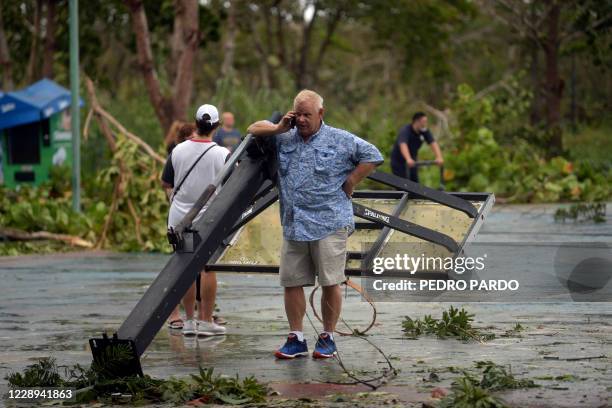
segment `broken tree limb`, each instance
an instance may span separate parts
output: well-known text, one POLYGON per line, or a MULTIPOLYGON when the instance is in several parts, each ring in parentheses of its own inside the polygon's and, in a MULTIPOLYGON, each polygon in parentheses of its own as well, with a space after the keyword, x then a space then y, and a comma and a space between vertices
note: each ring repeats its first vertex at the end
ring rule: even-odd
POLYGON ((545 361, 546 360, 550 360, 569 361, 581 361, 585 360, 600 359, 608 357, 605 355, 600 355, 598 356, 574 357, 562 358, 561 358, 557 356, 544 356, 545 361))
MULTIPOLYGON (((90 78, 86 77, 86 86, 89 94, 92 107, 88 119, 92 116, 97 120, 99 127, 113 154, 117 154, 117 132, 110 127, 114 126, 116 130, 138 145, 156 161, 163 164, 165 162, 148 144, 138 137, 128 131, 111 115, 102 108, 97 99, 93 82, 90 78)), ((111 206, 105 220, 102 231, 96 243, 96 248, 100 248, 104 246, 107 240, 108 233, 111 227, 113 213, 119 210, 120 202, 124 198, 124 194, 133 175, 131 170, 121 158, 121 156, 116 156, 120 171, 115 180, 113 191, 111 206)), ((128 196, 125 201, 129 212, 135 224, 137 242, 142 246, 143 242, 141 231, 141 221, 138 215, 138 212, 132 201, 128 196)), ((136 164, 142 166, 143 163, 136 164)))
POLYGON ((450 129, 449 123, 449 119, 446 113, 430 105, 423 101, 422 100, 422 104, 425 110, 437 117, 440 122, 442 128, 445 133, 454 139, 454 137, 450 129))
MULTIPOLYGON (((90 96, 91 108, 99 119, 104 119, 114 126, 117 130, 135 143, 154 159, 160 163, 165 165, 165 159, 155 152, 153 148, 145 142, 139 137, 130 132, 117 120, 110 114, 102 108, 97 99, 93 82, 89 77, 85 77, 86 86, 90 96)), ((108 132, 103 128, 103 132, 108 140, 108 132)), ((103 120, 99 120, 99 124, 103 124, 103 120)), ((110 139, 108 144, 111 144, 110 139)))
MULTIPOLYGON (((107 122, 98 112, 98 110, 100 107, 99 103, 97 99, 93 82, 89 77, 85 77, 86 88, 87 88, 90 98, 90 104, 92 107, 90 111, 94 114, 96 118, 101 131, 103 136, 105 137, 113 154, 116 150, 116 142, 115 137, 107 122)), ((88 132, 87 120, 86 122, 86 126, 84 132, 84 136, 88 132)), ((89 114, 88 117, 89 120, 89 114)))
POLYGON ((158 154, 145 142, 137 136, 128 131, 111 115, 103 109, 99 108, 96 113, 98 113, 109 121, 113 125, 123 134, 128 138, 144 149, 144 151, 150 155, 154 159, 162 164, 165 164, 165 160, 158 154))
POLYGON ((510 94, 515 95, 515 91, 509 86, 508 82, 513 76, 514 72, 510 71, 504 75, 501 79, 489 85, 478 92, 474 96, 474 100, 478 100, 486 96, 500 88, 506 89, 510 94))
POLYGON ((43 231, 29 232, 14 228, 8 228, 4 227, 0 229, 0 237, 3 237, 9 240, 20 241, 45 240, 51 240, 64 242, 73 246, 88 248, 93 248, 94 244, 80 237, 66 234, 59 234, 43 231))
POLYGON ((86 142, 88 140, 90 124, 93 116, 93 109, 90 109, 88 112, 85 122, 83 130, 83 138, 86 142))
POLYGON ((140 229, 141 223, 140 219, 138 216, 135 208, 131 199, 129 197, 127 200, 127 204, 131 215, 132 215, 135 225, 135 229, 137 241, 140 245, 143 245, 143 242, 141 234, 141 227, 140 229))
POLYGON ((122 177, 120 174, 116 179, 114 188, 111 206, 105 220, 104 226, 101 234, 95 246, 96 250, 102 248, 107 238, 107 234, 111 224, 113 214, 116 210, 118 206, 118 200, 121 193, 121 187, 122 177))

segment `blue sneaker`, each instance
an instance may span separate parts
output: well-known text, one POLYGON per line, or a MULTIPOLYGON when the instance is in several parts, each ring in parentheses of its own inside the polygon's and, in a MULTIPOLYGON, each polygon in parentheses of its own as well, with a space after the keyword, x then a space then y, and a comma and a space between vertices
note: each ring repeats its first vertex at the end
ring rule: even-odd
POLYGON ((337 354, 337 349, 334 340, 326 333, 320 334, 315 346, 315 350, 313 353, 313 358, 323 359, 332 357, 337 354))
POLYGON ((308 352, 307 343, 305 339, 300 342, 295 334, 290 333, 285 344, 278 350, 275 351, 275 356, 280 359, 292 359, 296 357, 307 356, 308 352))

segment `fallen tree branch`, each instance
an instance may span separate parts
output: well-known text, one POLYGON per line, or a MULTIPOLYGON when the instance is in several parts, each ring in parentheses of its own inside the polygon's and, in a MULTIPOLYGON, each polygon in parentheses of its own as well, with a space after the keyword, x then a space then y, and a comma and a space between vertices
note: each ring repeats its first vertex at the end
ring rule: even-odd
POLYGON ((121 193, 121 189, 122 177, 120 173, 116 178, 113 194, 111 206, 105 220, 104 226, 101 234, 95 246, 97 250, 98 249, 102 248, 107 238, 107 234, 111 223, 113 214, 116 210, 118 206, 118 200, 121 193))
POLYGON ((474 100, 478 100, 486 96, 500 88, 506 89, 510 94, 514 95, 515 93, 513 89, 508 85, 508 81, 512 78, 514 72, 509 72, 504 75, 501 79, 489 85, 478 92, 474 96, 474 100))
MULTIPOLYGON (((158 154, 145 142, 140 138, 127 130, 120 122, 115 119, 112 115, 102 108, 97 99, 93 82, 90 78, 86 77, 85 80, 88 91, 90 95, 91 107, 92 111, 101 119, 105 119, 120 132, 139 146, 154 159, 160 163, 165 165, 165 160, 158 154)), ((98 121, 102 124, 102 120, 98 121)))
MULTIPOLYGON (((95 117, 112 153, 117 153, 117 138, 110 125, 114 125, 121 133, 141 147, 154 159, 161 163, 166 163, 160 156, 156 154, 150 146, 139 138, 126 130, 120 123, 100 106, 95 93, 95 88, 92 80, 86 77, 86 85, 91 101, 91 111, 95 117)), ((112 216, 119 208, 119 203, 132 177, 132 171, 121 158, 117 158, 120 171, 116 179, 110 208, 105 220, 104 226, 100 236, 96 244, 96 248, 101 248, 105 244, 112 220, 112 216)), ((137 242, 142 246, 143 242, 141 231, 141 221, 135 206, 132 201, 128 196, 126 201, 129 212, 134 222, 137 242)))
POLYGON ((135 225, 135 229, 137 241, 140 245, 143 245, 143 242, 141 232, 141 221, 137 214, 136 210, 131 199, 129 197, 127 200, 128 207, 131 214, 133 218, 135 225))
POLYGON ((53 233, 46 231, 29 232, 13 228, 8 228, 4 227, 0 229, 0 237, 10 240, 19 241, 46 240, 51 240, 64 242, 73 246, 88 248, 93 248, 94 244, 77 236, 53 233))
POLYGON ((90 109, 88 112, 83 130, 83 138, 86 142, 88 140, 90 124, 93 116, 93 109, 90 109))
POLYGON ((454 140, 454 136, 450 129, 448 115, 442 111, 430 105, 423 101, 421 101, 425 111, 427 111, 435 116, 440 122, 443 132, 449 136, 454 140))
POLYGON ((605 355, 598 355, 600 356, 595 356, 577 357, 561 358, 557 356, 544 356, 545 361, 546 360, 551 360, 570 361, 581 361, 585 360, 600 359, 608 357, 605 355))
MULTIPOLYGON (((106 139, 113 154, 116 150, 116 142, 115 137, 107 122, 98 112, 100 106, 96 96, 93 81, 87 77, 85 77, 86 88, 87 88, 90 98, 90 103, 92 107, 90 111, 94 114, 96 118, 102 134, 106 139)), ((88 132, 88 126, 84 129, 88 132)), ((84 130, 84 135, 86 133, 84 130)))
POLYGON ((111 115, 103 109, 100 106, 96 112, 105 118, 112 124, 123 134, 129 139, 144 149, 150 156, 161 164, 165 164, 165 160, 158 154, 145 142, 137 136, 131 133, 124 127, 111 115))

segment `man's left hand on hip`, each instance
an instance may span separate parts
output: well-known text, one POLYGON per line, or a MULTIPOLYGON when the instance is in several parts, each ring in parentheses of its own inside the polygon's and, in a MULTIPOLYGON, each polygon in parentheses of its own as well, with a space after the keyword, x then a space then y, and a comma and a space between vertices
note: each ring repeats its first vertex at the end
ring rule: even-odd
POLYGON ((343 191, 345 192, 348 198, 352 198, 352 196, 354 189, 355 186, 350 177, 348 177, 345 181, 342 186, 343 191))

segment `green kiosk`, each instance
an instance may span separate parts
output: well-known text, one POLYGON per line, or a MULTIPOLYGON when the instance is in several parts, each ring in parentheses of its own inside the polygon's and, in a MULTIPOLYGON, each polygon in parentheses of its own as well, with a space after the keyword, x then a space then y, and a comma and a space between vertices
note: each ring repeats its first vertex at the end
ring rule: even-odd
POLYGON ((72 138, 70 120, 70 109, 71 96, 70 91, 48 79, 43 79, 22 90, 0 94, 0 180, 7 187, 14 188, 22 184, 27 184, 37 186, 49 179, 49 175, 53 166, 72 165, 72 138))

